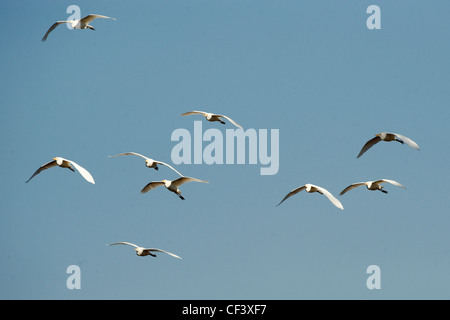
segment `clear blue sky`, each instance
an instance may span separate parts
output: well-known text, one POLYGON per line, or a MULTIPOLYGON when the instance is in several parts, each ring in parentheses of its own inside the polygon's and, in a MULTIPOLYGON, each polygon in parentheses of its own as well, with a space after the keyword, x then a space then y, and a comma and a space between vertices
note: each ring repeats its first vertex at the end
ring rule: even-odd
MULTIPOLYGON (((450 33, 448 1, 249 1, 245 0, 133 1, 21 1, 0 2, 1 71, 0 84, 0 133, 3 138, 0 195, 0 299, 450 299, 450 219, 448 190, 449 170, 450 33), (185 202, 161 187, 141 195, 140 189, 150 181, 177 177, 169 168, 148 169, 138 157, 107 158, 131 150, 171 164, 172 132, 181 127, 193 132, 194 121, 201 116, 179 117, 181 113, 196 109, 226 114, 248 129, 280 129, 280 166, 277 175, 260 176, 260 165, 176 165, 176 169, 188 176, 209 180, 209 184, 191 183, 181 186, 185 202), (407 191, 387 184, 389 194, 358 188, 339 198, 346 210, 337 209, 321 195, 301 192, 276 208, 280 200, 291 190, 308 182, 321 186, 336 195, 351 182, 390 178, 407 186, 407 191), (66 7, 77 4, 83 16, 92 13, 116 17, 117 21, 98 19, 91 23, 97 30, 69 30, 63 25, 55 29, 44 44, 40 40, 54 21, 67 19, 66 7), (413 139, 421 146, 420 152, 394 142, 378 144, 359 159, 355 157, 366 140, 383 131, 399 132, 413 139), (51 168, 25 183, 35 170, 56 155, 73 160, 90 171, 97 182, 93 186, 79 175, 62 168, 51 168), (177 253, 183 261, 159 253, 158 258, 136 256, 130 246, 106 247, 106 243, 126 241, 177 253), (366 8, 374 3, 381 7, 381 30, 368 30, 366 8), (81 270, 81 290, 68 290, 66 284, 68 265, 78 265, 81 270), (377 264, 381 269, 381 290, 368 290, 366 267, 377 264)), ((224 132, 234 126, 202 121, 203 129, 216 128, 224 132)))

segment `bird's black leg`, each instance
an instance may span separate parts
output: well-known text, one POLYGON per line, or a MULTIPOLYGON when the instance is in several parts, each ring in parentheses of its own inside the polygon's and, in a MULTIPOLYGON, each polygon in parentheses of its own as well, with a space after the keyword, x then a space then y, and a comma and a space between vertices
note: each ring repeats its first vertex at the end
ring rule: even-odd
POLYGON ((383 189, 379 189, 380 191, 386 194, 389 193, 387 191, 383 189))
POLYGON ((185 200, 185 199, 181 194, 177 193, 177 195, 181 198, 179 199, 185 200))
POLYGON ((395 138, 395 141, 400 142, 398 143, 404 144, 404 143, 401 139, 395 138))
POLYGON ((154 169, 158 171, 159 170, 158 166, 155 166, 154 169))
POLYGON ((220 120, 218 121, 221 122, 219 123, 226 124, 224 121, 220 120))

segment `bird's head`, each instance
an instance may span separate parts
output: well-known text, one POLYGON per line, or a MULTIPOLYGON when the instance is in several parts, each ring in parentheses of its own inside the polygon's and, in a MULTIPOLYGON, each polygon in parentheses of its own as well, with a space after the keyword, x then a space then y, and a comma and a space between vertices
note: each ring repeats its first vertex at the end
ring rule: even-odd
POLYGON ((53 157, 55 158, 51 158, 56 161, 58 165, 61 165, 62 163, 62 159, 59 157, 53 157))
POLYGON ((163 179, 165 180, 161 180, 164 184, 166 188, 169 188, 171 184, 171 181, 169 180, 163 179))

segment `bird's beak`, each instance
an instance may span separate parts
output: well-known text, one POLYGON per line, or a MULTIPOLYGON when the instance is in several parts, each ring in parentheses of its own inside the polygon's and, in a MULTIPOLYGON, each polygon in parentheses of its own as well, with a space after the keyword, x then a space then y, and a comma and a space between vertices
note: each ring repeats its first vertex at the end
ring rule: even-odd
POLYGON ((377 137, 380 137, 380 134, 376 134, 377 137))
POLYGON ((139 249, 136 248, 132 250, 136 251, 139 249))
POLYGON ((56 160, 57 160, 55 156, 54 158, 51 159, 56 160))

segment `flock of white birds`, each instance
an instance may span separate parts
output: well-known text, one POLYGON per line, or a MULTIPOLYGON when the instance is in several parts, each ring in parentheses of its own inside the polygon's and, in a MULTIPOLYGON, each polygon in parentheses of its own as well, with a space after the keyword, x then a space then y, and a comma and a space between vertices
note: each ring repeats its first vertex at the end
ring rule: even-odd
MULTIPOLYGON (((194 178, 184 176, 170 165, 161 161, 158 161, 135 152, 127 152, 108 157, 112 158, 120 156, 132 155, 144 158, 146 167, 158 170, 158 165, 166 166, 178 174, 180 178, 173 180, 152 181, 142 188, 141 193, 145 193, 159 186, 164 186, 170 191, 176 194, 180 199, 184 200, 179 187, 183 184, 189 182, 198 182, 207 183, 209 182, 194 178)), ((47 169, 57 166, 69 169, 75 173, 74 167, 79 172, 84 179, 95 185, 94 177, 87 170, 73 161, 59 157, 54 157, 52 161, 46 163, 39 167, 27 181, 27 183, 38 174, 47 169)), ((409 138, 398 133, 381 132, 365 143, 357 157, 358 159, 368 150, 376 144, 381 141, 389 142, 394 141, 405 144, 414 149, 420 150, 418 144, 409 138)), ((293 190, 286 195, 278 205, 279 205, 289 198, 303 190, 309 193, 318 193, 324 195, 333 205, 342 210, 344 209, 342 203, 326 189, 322 187, 308 183, 293 190)), ((73 29, 87 29, 96 30, 89 23, 97 18, 116 19, 102 15, 95 14, 91 14, 79 20, 57 21, 49 28, 42 39, 44 42, 51 32, 60 24, 71 24, 73 29)), ((365 185, 367 189, 372 191, 377 190, 387 193, 383 188, 382 183, 388 183, 401 188, 406 189, 406 187, 398 182, 393 180, 383 178, 379 180, 353 183, 342 190, 339 195, 341 196, 352 189, 365 185)), ((108 245, 127 245, 135 247, 136 254, 139 256, 151 256, 156 257, 155 252, 162 252, 179 259, 183 259, 176 254, 157 248, 145 248, 129 242, 117 242, 108 245)), ((203 115, 207 121, 225 123, 224 118, 237 127, 243 130, 243 127, 227 116, 219 114, 215 114, 202 111, 191 111, 181 114, 181 116, 194 115, 203 115)))
MULTIPOLYGON (((376 136, 365 143, 357 157, 358 158, 362 156, 365 152, 377 143, 381 141, 391 142, 392 141, 396 141, 402 144, 405 144, 416 150, 420 150, 418 144, 409 138, 400 134, 394 133, 383 132, 375 135, 376 136)), ((342 210, 344 209, 342 203, 327 190, 321 187, 310 184, 306 184, 293 190, 285 196, 285 198, 277 205, 279 205, 287 199, 292 196, 303 190, 309 193, 317 192, 324 195, 337 207, 342 210)), ((367 189, 373 191, 378 190, 384 193, 389 193, 383 189, 382 183, 389 183, 395 186, 406 189, 406 187, 396 181, 388 179, 380 179, 375 181, 360 182, 351 184, 340 192, 341 196, 347 192, 359 186, 366 185, 367 189)))

